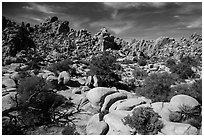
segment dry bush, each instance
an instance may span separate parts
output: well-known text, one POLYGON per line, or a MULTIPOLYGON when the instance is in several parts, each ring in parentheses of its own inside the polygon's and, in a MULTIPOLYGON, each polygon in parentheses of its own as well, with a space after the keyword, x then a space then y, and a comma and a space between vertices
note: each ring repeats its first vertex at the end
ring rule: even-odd
POLYGON ((162 121, 158 119, 161 117, 155 112, 154 112, 152 108, 146 107, 140 107, 135 109, 134 108, 133 115, 131 116, 129 115, 125 117, 123 123, 128 125, 132 128, 136 130, 134 131, 139 134, 146 135, 154 135, 158 134, 158 132, 162 129, 163 125, 162 121))

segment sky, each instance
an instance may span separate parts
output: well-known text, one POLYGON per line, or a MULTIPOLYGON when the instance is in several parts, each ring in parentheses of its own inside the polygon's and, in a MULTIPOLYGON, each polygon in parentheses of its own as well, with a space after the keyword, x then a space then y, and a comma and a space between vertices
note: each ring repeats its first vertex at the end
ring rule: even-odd
POLYGON ((202 35, 202 2, 196 2, 192 3, 188 2, 26 2, 2 2, 2 15, 6 17, 19 23, 23 21, 26 23, 31 23, 32 25, 39 24, 46 18, 50 16, 57 16, 61 20, 68 20, 70 23, 70 27, 78 30, 84 28, 91 32, 93 35, 99 31, 102 27, 106 27, 111 34, 129 41, 134 38, 139 39, 155 39, 161 36, 166 36, 175 38, 188 37, 195 32, 202 35))

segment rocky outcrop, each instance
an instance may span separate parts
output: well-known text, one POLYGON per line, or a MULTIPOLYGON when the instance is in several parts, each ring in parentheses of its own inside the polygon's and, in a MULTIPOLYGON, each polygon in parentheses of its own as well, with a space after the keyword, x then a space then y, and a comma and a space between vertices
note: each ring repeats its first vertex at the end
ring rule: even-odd
POLYGON ((152 103, 149 100, 142 97, 121 98, 123 94, 117 92, 106 96, 103 104, 101 110, 103 112, 105 112, 101 118, 108 124, 109 129, 107 133, 107 135, 130 135, 135 133, 134 129, 130 128, 128 125, 124 125, 123 121, 125 116, 129 115, 131 116, 134 109, 141 107, 149 107, 154 109, 152 110, 159 114, 160 118, 163 123, 163 127, 159 133, 157 134, 170 135, 194 135, 198 134, 198 129, 190 124, 182 123, 171 122, 170 118, 170 114, 175 111, 176 105, 174 106, 171 104, 174 102, 177 102, 180 104, 186 102, 188 106, 188 102, 193 106, 198 105, 193 98, 189 97, 190 96, 177 95, 173 97, 172 98, 170 102, 158 102, 152 103), (181 99, 178 101, 177 98, 181 98, 180 97, 185 99, 181 99), (109 108, 109 111, 106 110, 109 108), (187 99, 191 100, 187 101, 187 99))
POLYGON ((69 32, 70 30, 69 25, 69 21, 65 21, 63 22, 60 24, 59 24, 57 32, 57 34, 61 34, 61 33, 65 34, 69 32))
MULTIPOLYGON (((13 104, 13 99, 18 91, 20 81, 29 76, 35 76, 43 78, 46 82, 50 84, 49 91, 57 92, 56 97, 59 98, 55 101, 58 105, 68 100, 73 104, 74 108, 70 108, 71 104, 67 103, 63 104, 66 110, 60 111, 70 118, 77 126, 76 130, 81 134, 96 135, 127 135, 136 134, 135 131, 123 123, 124 117, 131 115, 134 110, 141 107, 150 107, 161 116, 160 120, 163 122, 164 126, 158 135, 175 135, 202 134, 199 121, 197 126, 193 118, 185 120, 177 120, 179 119, 186 118, 181 107, 198 108, 198 110, 195 109, 196 114, 199 118, 201 112, 200 103, 193 96, 181 95, 177 95, 171 98, 170 102, 153 102, 149 99, 140 96, 137 91, 144 86, 144 81, 147 76, 153 73, 167 72, 171 73, 165 62, 168 58, 175 59, 180 62, 182 56, 186 56, 195 57, 200 63, 198 67, 192 67, 192 70, 196 72, 196 78, 192 79, 186 79, 182 81, 178 80, 170 87, 175 87, 184 84, 188 84, 192 81, 200 80, 202 77, 201 73, 202 67, 201 63, 202 51, 202 36, 197 34, 190 35, 190 38, 183 38, 179 41, 168 37, 161 37, 156 40, 134 40, 129 43, 120 38, 114 37, 105 27, 93 36, 89 31, 85 29, 75 30, 69 26, 69 21, 61 21, 59 17, 54 16, 46 19, 40 24, 33 27, 28 23, 22 23, 21 25, 2 17, 2 53, 3 57, 2 80, 2 99, 3 103, 2 108, 4 110, 11 108, 13 104), (97 75, 91 73, 90 63, 93 58, 101 54, 101 51, 108 51, 116 58, 116 62, 113 66, 113 73, 118 75, 119 77, 113 85, 117 87, 101 87, 103 83, 100 73, 97 75), (71 60, 72 63, 64 63, 64 65, 68 65, 76 71, 71 72, 63 71, 64 69, 54 72, 46 70, 52 63, 56 63, 64 60, 71 60), (172 114, 179 114, 178 118, 172 122, 172 114), (144 58, 145 63, 142 65, 138 62, 144 58), (139 74, 135 74, 137 71, 139 74)), ((68 127, 65 134, 71 134, 68 127)), ((64 122, 67 126, 69 123, 64 122)), ((187 88, 194 84, 192 83, 187 88)), ((194 87, 199 89, 201 87, 194 87)))
POLYGON ((54 16, 53 16, 50 21, 52 23, 56 21, 58 21, 58 17, 54 16))
POLYGON ((102 28, 98 33, 94 35, 93 39, 96 46, 99 46, 101 51, 105 51, 106 49, 119 50, 123 45, 124 41, 122 39, 114 37, 114 36, 110 34, 106 28, 102 28))
POLYGON ((21 51, 23 50, 27 51, 31 49, 36 49, 36 46, 33 40, 30 38, 29 33, 26 28, 26 27, 22 25, 21 27, 17 27, 17 25, 14 26, 5 28, 2 33, 3 35, 3 42, 2 46, 3 54, 3 60, 7 57, 9 56, 14 57, 21 51))
POLYGON ((149 46, 148 50, 149 52, 149 56, 152 56, 159 53, 156 53, 165 46, 164 45, 168 44, 176 40, 174 40, 174 39, 166 37, 160 37, 156 39, 154 45, 153 46, 149 46))

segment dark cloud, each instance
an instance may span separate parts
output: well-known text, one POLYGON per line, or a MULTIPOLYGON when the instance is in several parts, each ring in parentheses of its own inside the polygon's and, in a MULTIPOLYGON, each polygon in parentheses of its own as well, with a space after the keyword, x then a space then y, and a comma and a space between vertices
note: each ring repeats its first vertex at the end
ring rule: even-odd
POLYGON ((69 20, 72 28, 78 29, 85 28, 94 33, 100 30, 101 27, 107 27, 110 31, 112 33, 118 36, 126 39, 137 38, 141 38, 154 39, 162 35, 174 37, 188 36, 194 32, 201 33, 202 27, 202 3, 196 2, 179 2, 175 3, 171 2, 121 2, 123 3, 115 2, 68 2, 35 2, 37 3, 29 2, 25 3, 21 2, 2 2, 2 14, 7 17, 16 21, 19 23, 23 21, 28 22, 32 24, 38 24, 42 21, 49 16, 58 16, 62 20, 69 20))

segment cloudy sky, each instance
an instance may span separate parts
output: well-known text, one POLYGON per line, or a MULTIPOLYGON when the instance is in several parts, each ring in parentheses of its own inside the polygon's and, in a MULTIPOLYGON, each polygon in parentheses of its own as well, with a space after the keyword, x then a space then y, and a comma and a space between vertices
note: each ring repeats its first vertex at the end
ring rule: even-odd
POLYGON ((38 24, 43 21, 46 17, 51 16, 57 16, 61 20, 68 20, 70 23, 70 27, 76 29, 86 28, 87 29, 94 34, 100 30, 104 26, 113 34, 124 39, 129 40, 133 38, 142 39, 155 39, 161 36, 167 36, 176 38, 185 37, 189 37, 189 35, 195 32, 201 35, 202 31, 202 3, 191 3, 187 2, 183 3, 163 2, 131 2, 121 2, 123 3, 115 2, 84 2, 86 3, 78 2, 60 2, 56 3, 48 2, 35 3, 31 2, 25 3, 27 2, 2 2, 2 15, 7 17, 20 23, 22 21, 31 23, 32 24, 38 24))

